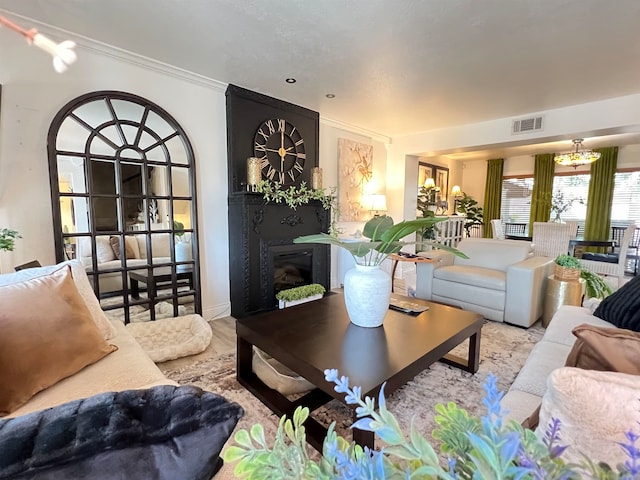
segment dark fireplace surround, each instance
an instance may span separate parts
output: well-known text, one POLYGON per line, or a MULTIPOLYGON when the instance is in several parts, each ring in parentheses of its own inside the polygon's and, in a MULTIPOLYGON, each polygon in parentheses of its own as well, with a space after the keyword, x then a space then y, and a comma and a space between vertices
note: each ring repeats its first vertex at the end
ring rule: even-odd
POLYGON ((284 204, 266 203, 261 194, 243 192, 229 196, 229 264, 231 307, 232 316, 240 318, 259 312, 277 308, 276 290, 309 283, 319 283, 329 290, 330 272, 330 246, 321 244, 294 244, 293 239, 299 236, 329 231, 330 211, 324 210, 320 202, 313 201, 294 210, 284 204))

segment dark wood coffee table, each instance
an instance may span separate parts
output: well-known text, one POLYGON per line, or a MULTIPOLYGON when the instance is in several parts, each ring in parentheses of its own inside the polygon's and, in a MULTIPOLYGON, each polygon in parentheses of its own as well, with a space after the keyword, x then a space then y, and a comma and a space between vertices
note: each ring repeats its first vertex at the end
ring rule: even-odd
MULTIPOLYGON (((132 298, 139 299, 140 295, 139 282, 147 284, 147 298, 151 301, 150 308, 150 319, 155 321, 155 307, 157 292, 162 287, 173 286, 173 282, 172 267, 154 267, 151 272, 147 269, 132 270, 128 272, 130 281, 132 298)), ((190 289, 193 290, 193 273, 190 267, 187 271, 176 272, 175 278, 176 284, 181 280, 187 280, 190 289)))
MULTIPOLYGON (((414 299, 409 300, 429 305, 430 309, 417 316, 389 310, 383 325, 377 328, 358 327, 349 321, 342 294, 333 294, 313 302, 236 320, 237 344, 237 380, 277 415, 292 416, 297 405, 308 406, 311 412, 334 398, 344 403, 344 394, 333 391, 334 384, 325 380, 324 369, 334 368, 349 378, 350 386, 361 386, 363 396, 374 396, 376 400, 381 386, 386 381, 385 396, 389 395, 437 360, 473 373, 478 370, 481 333, 483 318, 477 314, 446 306, 414 299), (261 349, 318 387, 294 402, 265 385, 252 371, 252 357, 253 345, 261 349), (447 353, 466 339, 470 339, 467 358, 453 356, 447 353)), ((305 424, 308 442, 320 451, 327 429, 311 417, 305 424)), ((374 434, 353 428, 353 439, 362 446, 374 447, 374 434)))

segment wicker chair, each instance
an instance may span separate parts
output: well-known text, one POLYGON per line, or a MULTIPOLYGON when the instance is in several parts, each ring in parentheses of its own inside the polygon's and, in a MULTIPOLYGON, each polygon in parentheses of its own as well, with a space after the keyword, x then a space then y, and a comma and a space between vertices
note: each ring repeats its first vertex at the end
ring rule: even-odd
POLYGON ((574 225, 565 223, 545 222, 534 222, 533 227, 533 232, 532 241, 534 245, 534 256, 542 256, 554 258, 561 254, 567 254, 569 250, 569 240, 575 236, 576 230, 574 225))
POLYGON ((493 238, 496 239, 504 240, 505 238, 505 233, 500 219, 492 219, 491 221, 491 225, 493 234, 493 238))
POLYGON ((617 277, 618 287, 620 287, 624 278, 628 251, 636 229, 635 223, 631 223, 626 229, 621 241, 619 251, 611 254, 589 253, 583 254, 581 261, 584 267, 593 272, 601 275, 617 277))

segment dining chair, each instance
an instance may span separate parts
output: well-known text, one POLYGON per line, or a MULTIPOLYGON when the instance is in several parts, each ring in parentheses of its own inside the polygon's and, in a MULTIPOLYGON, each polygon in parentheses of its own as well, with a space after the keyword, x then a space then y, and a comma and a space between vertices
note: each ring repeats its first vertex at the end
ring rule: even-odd
POLYGON ((579 224, 579 222, 575 221, 567 221, 566 224, 569 225, 570 232, 571 236, 572 239, 576 238, 578 234, 579 224))
POLYGON ((626 229, 620 243, 620 247, 618 252, 610 253, 592 253, 588 252, 583 254, 581 260, 583 267, 597 274, 607 276, 617 277, 618 287, 622 285, 625 273, 625 268, 628 254, 631 242, 636 230, 635 223, 631 222, 626 229))
POLYGON ((493 234, 493 238, 496 239, 504 240, 505 238, 505 233, 502 225, 502 221, 499 219, 492 219, 491 221, 491 225, 493 234))
POLYGON ((532 239, 534 256, 542 256, 555 258, 559 255, 568 253, 569 249, 569 241, 575 234, 576 228, 572 225, 567 223, 545 222, 534 222, 532 239))

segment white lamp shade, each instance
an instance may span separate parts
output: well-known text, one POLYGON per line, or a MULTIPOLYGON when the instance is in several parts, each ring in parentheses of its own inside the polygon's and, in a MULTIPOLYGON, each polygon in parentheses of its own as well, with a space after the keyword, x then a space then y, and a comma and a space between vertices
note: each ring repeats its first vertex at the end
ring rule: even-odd
POLYGON ((371 211, 387 211, 386 200, 386 196, 383 194, 371 194, 363 197, 362 202, 364 209, 371 211))
POLYGON ((462 192, 460 186, 456 185, 455 184, 452 188, 451 193, 454 196, 460 196, 462 192))
POLYGON ((435 182, 433 178, 428 178, 425 180, 424 187, 427 188, 434 188, 435 186, 435 182))

